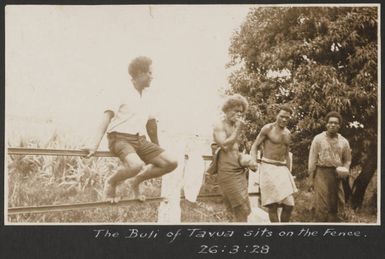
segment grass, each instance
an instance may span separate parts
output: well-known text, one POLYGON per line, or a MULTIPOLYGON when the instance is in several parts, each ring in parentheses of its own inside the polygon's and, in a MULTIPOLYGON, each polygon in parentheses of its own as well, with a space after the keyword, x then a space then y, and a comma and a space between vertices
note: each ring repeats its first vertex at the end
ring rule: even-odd
POLYGON ((203 222, 207 223, 220 224, 224 222, 229 222, 231 219, 231 215, 227 212, 223 203, 222 198, 213 198, 209 200, 205 199, 206 200, 198 200, 195 204, 185 200, 181 200, 181 209, 182 213, 181 218, 181 222, 188 223, 203 222))
MULTIPOLYGON (((95 158, 87 159, 78 157, 62 156, 28 156, 14 155, 8 157, 8 207, 14 207, 65 204, 101 201, 104 181, 111 173, 119 167, 119 160, 115 158, 95 158)), ((111 207, 61 212, 54 212, 33 214, 8 215, 8 221, 21 223, 64 222, 157 222, 157 209, 159 205, 155 201, 146 203, 135 203, 129 206, 121 207, 111 207)), ((28 141, 22 140, 19 143, 18 147, 79 149, 79 147, 65 146, 55 135, 43 146, 40 142, 32 139, 28 141)), ((145 195, 151 197, 156 197, 160 195, 161 179, 152 179, 142 183, 141 187, 145 195)), ((126 198, 132 198, 128 181, 118 186, 117 192, 119 196, 126 198)))
MULTIPOLYGON (((185 201, 181 201, 182 215, 182 222, 200 222, 221 223, 230 222, 232 216, 227 212, 223 203, 222 198, 209 199, 198 201, 196 204, 185 201)), ((377 218, 376 199, 375 201, 377 190, 377 175, 375 175, 369 185, 366 192, 362 208, 358 210, 354 211, 348 202, 346 205, 345 210, 344 222, 349 223, 377 223, 377 218)), ((294 195, 296 205, 295 205, 291 219, 291 222, 314 222, 311 209, 313 198, 313 193, 308 191, 309 189, 309 184, 307 179, 296 179, 296 183, 298 190, 294 195)), ((204 185, 202 186, 200 194, 214 193, 218 192, 215 176, 206 175, 204 185)), ((358 169, 353 171, 351 181, 353 182, 359 171, 358 169)))
MULTIPOLYGON (((345 204, 344 217, 343 215, 344 221, 342 222, 351 223, 376 223, 377 219, 377 212, 376 207, 371 200, 371 198, 376 191, 374 187, 376 181, 373 179, 366 192, 364 202, 362 208, 356 211, 351 208, 349 202, 345 204)), ((312 212, 311 208, 313 201, 313 197, 314 193, 308 191, 309 187, 309 184, 306 179, 301 180, 297 180, 296 183, 299 191, 294 195, 295 200, 296 204, 294 208, 291 220, 293 222, 313 222, 312 212)))

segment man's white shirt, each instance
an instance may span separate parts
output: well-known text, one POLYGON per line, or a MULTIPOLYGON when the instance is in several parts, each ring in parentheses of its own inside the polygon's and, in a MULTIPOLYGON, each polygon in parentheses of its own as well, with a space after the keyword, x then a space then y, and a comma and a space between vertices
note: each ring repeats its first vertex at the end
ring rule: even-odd
POLYGON ((152 112, 150 112, 151 103, 149 101, 147 89, 143 89, 141 96, 132 84, 127 87, 128 89, 123 93, 119 94, 119 99, 118 97, 116 102, 112 102, 105 107, 105 111, 112 111, 114 115, 111 121, 107 130, 107 133, 114 132, 133 134, 147 135, 146 124, 148 120, 153 117, 152 112))

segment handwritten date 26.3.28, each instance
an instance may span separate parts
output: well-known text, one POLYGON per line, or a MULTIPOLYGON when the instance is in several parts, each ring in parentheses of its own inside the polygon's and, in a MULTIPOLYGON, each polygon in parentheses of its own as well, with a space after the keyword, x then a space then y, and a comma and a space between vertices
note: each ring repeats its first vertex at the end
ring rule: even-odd
POLYGON ((269 245, 258 245, 254 244, 254 245, 207 245, 201 245, 198 254, 268 254, 270 249, 269 245))

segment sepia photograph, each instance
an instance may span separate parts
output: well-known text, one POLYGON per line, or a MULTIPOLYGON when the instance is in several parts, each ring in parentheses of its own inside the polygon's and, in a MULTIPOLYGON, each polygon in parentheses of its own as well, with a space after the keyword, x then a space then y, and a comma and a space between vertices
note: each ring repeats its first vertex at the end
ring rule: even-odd
POLYGON ((5 118, 4 173, 4 225, 95 225, 99 224, 136 225, 328 225, 380 225, 381 179, 381 161, 380 14, 380 4, 233 5, 5 5, 5 118))

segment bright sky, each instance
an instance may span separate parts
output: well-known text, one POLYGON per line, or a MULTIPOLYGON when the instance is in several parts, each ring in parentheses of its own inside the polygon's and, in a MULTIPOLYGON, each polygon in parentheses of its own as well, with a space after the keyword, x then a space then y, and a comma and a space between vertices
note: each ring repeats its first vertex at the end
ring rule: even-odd
MULTIPOLYGON (((225 65, 229 60, 228 51, 231 35, 243 22, 250 7, 245 5, 181 6, 71 6, 25 5, 13 6, 8 5, 5 12, 6 24, 6 118, 52 119, 55 126, 64 129, 75 129, 78 134, 93 133, 103 110, 104 102, 129 86, 127 68, 130 60, 139 55, 146 55, 153 59, 154 78, 151 90, 156 97, 154 103, 158 105, 160 125, 160 129, 169 133, 204 134, 211 132, 212 122, 218 114, 219 106, 222 100, 220 96, 228 85, 227 78, 229 72, 225 70, 225 65)), ((17 130, 17 124, 7 123, 7 130, 17 130)))

